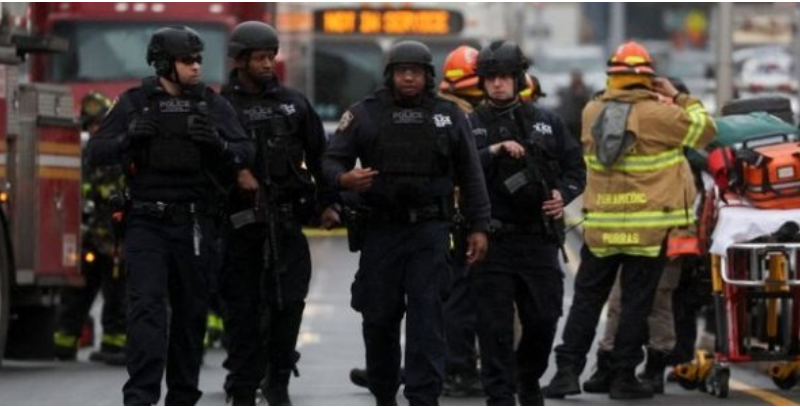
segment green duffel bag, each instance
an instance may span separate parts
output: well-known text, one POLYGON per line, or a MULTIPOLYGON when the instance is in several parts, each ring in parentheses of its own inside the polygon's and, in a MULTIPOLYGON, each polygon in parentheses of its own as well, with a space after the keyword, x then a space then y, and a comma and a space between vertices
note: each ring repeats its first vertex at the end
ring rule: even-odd
MULTIPOLYGON (((770 114, 763 112, 755 112, 747 114, 719 117, 714 119, 717 126, 717 133, 715 139, 705 148, 708 153, 716 148, 727 146, 734 146, 747 140, 770 135, 793 135, 795 140, 800 138, 800 129, 770 114)), ((707 166, 705 152, 689 150, 687 156, 692 167, 705 170, 707 166)), ((786 138, 777 136, 775 142, 785 142, 786 138)), ((770 144, 769 139, 765 139, 763 144, 770 144)))

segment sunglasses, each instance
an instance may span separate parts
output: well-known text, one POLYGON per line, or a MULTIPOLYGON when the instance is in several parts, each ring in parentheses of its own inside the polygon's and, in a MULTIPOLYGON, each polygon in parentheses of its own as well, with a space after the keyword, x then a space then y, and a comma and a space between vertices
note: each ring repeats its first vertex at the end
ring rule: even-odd
POLYGON ((203 59, 202 55, 193 56, 189 55, 188 55, 177 58, 177 61, 185 65, 192 65, 195 63, 201 64, 203 63, 203 59))

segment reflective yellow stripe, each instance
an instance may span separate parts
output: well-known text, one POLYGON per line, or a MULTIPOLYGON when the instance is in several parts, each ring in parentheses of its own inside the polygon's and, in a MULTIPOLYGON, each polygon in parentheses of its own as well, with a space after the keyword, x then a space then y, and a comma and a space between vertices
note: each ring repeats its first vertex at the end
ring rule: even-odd
POLYGON ((707 124, 707 118, 702 105, 698 104, 692 105, 686 109, 690 119, 690 126, 686 136, 682 144, 691 148, 694 148, 707 124))
POLYGON ((684 226, 692 224, 694 217, 693 210, 673 212, 654 211, 650 212, 597 212, 593 211, 586 214, 584 225, 585 228, 594 228, 598 229, 607 228, 658 228, 676 226, 684 226))
POLYGON ((70 348, 77 348, 77 340, 78 340, 77 336, 71 335, 65 333, 60 331, 56 331, 53 336, 54 344, 59 347, 70 348))
MULTIPOLYGON (((661 153, 652 155, 627 155, 622 157, 619 162, 615 163, 611 169, 615 171, 632 172, 647 172, 659 170, 670 167, 683 161, 683 154, 682 149, 672 149, 661 153)), ((601 163, 594 154, 588 154, 584 156, 587 167, 592 170, 602 172, 607 171, 606 167, 601 163)))
POLYGON ((661 246, 623 246, 621 247, 590 247, 591 252, 597 257, 605 257, 620 254, 624 254, 649 257, 657 257, 661 251, 661 246))
POLYGON ((102 344, 110 345, 122 348, 126 345, 127 338, 125 334, 118 334, 114 335, 110 334, 103 334, 101 341, 102 344))
POLYGON ((215 329, 222 330, 223 328, 223 321, 221 317, 216 314, 210 311, 207 317, 207 328, 211 329, 215 329))

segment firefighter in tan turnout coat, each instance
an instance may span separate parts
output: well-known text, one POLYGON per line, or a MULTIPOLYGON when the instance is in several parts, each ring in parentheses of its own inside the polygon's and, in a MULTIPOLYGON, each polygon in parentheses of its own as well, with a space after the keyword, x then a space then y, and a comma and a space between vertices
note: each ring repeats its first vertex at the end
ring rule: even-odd
POLYGON ((642 346, 646 343, 647 318, 652 306, 655 290, 665 265, 664 245, 669 234, 694 223, 693 203, 696 192, 691 180, 691 172, 682 152, 685 147, 698 148, 710 142, 716 131, 714 123, 698 100, 677 90, 668 80, 656 77, 647 50, 633 41, 619 47, 608 61, 608 89, 588 104, 583 113, 582 141, 588 173, 587 186, 584 194, 585 244, 581 253, 581 263, 575 284, 575 295, 560 345, 556 349, 558 372, 544 392, 546 397, 557 398, 580 393, 579 377, 586 363, 586 354, 590 349, 600 314, 619 271, 623 295, 620 323, 611 360, 613 374, 609 394, 614 399, 648 398, 653 396, 653 388, 638 381, 633 373, 643 358, 642 346))

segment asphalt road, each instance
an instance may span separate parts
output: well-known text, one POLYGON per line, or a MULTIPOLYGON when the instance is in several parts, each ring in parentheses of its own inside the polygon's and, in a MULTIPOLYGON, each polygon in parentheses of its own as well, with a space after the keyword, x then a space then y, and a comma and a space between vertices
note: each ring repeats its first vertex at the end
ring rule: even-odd
MULTIPOLYGON (((295 405, 369 405, 375 402, 366 390, 354 386, 349 382, 348 373, 352 367, 364 365, 364 350, 360 330, 360 316, 349 308, 349 288, 357 263, 357 257, 347 251, 345 237, 318 237, 310 240, 315 269, 311 290, 300 339, 301 360, 299 365, 301 376, 293 380, 290 391, 295 405)), ((5 361, 0 369, 0 405, 116 405, 122 402, 121 388, 127 376, 125 369, 88 362, 89 349, 80 352, 78 361, 69 363, 5 361)), ((666 395, 626 405, 797 405, 800 401, 800 390, 778 391, 765 374, 752 367, 734 366, 732 372, 732 392, 729 399, 723 400, 695 391, 685 391, 675 384, 668 384, 666 395)), ((220 405, 225 403, 222 387, 225 371, 221 366, 224 356, 224 350, 213 349, 208 351, 201 375, 201 389, 205 393, 199 404, 208 405, 220 405)), ((580 242, 573 232, 568 245, 572 260, 566 267, 566 293, 564 305, 566 312, 570 303, 574 271, 578 261, 577 253, 580 242)), ((621 405, 618 401, 609 400, 606 396, 585 394, 560 401, 551 401, 551 405, 621 405)), ((465 399, 441 398, 444 405, 482 405, 485 401, 479 398, 465 399)), ((552 364, 542 383, 547 383, 555 372, 552 364)), ((590 375, 594 361, 590 360, 583 379, 590 375)), ((401 396, 398 401, 405 404, 405 399, 401 396)))

